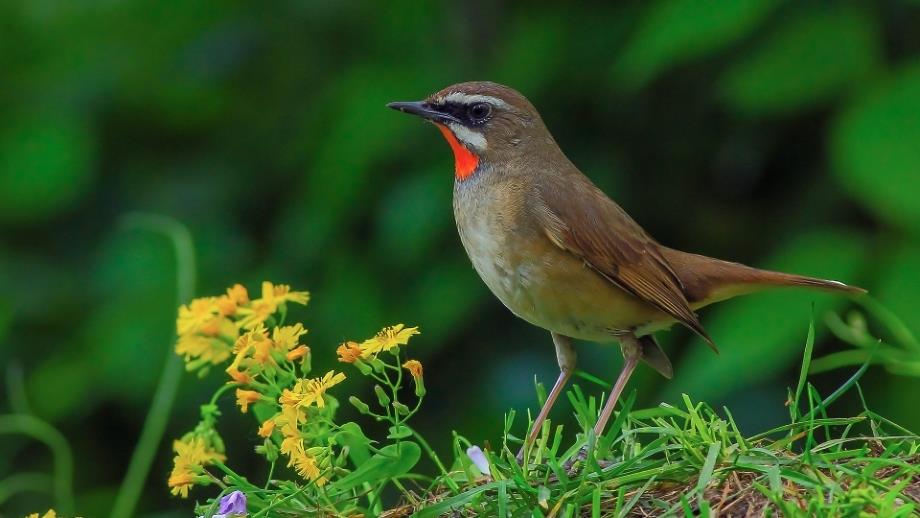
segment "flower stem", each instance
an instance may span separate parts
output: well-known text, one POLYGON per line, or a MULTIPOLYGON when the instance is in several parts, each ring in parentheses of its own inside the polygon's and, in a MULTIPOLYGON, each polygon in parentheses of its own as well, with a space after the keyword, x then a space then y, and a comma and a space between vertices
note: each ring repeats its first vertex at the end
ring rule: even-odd
POLYGON ((73 456, 69 445, 65 437, 56 429, 49 424, 39 419, 29 415, 17 415, 0 415, 0 434, 20 434, 28 436, 46 444, 52 453, 54 461, 53 491, 56 505, 60 510, 62 514, 72 515, 74 507, 73 494, 73 456))
POLYGON ((239 384, 230 383, 222 386, 215 392, 211 399, 209 404, 213 406, 217 403, 218 399, 226 392, 231 389, 239 387, 239 384))
MULTIPOLYGON (((151 466, 161 442, 178 389, 183 369, 181 358, 168 347, 164 366, 140 437, 131 458, 127 471, 117 495, 111 513, 111 518, 128 518, 133 516, 137 503, 146 481, 151 466)), ((196 276, 194 249, 191 235, 186 227, 174 219, 152 214, 134 213, 126 216, 123 221, 123 226, 132 229, 143 229, 162 234, 171 240, 176 256, 177 282, 177 296, 178 304, 186 303, 193 296, 196 276)))
POLYGON ((450 486, 453 491, 459 491, 459 486, 450 477, 448 472, 435 451, 431 447, 429 443, 413 428, 407 425, 403 425, 409 429, 413 436, 421 445, 428 455, 436 465, 444 477, 445 482, 450 486))
POLYGON ((276 461, 272 461, 270 465, 269 471, 267 477, 265 485, 263 489, 267 490, 269 486, 271 483, 275 468, 276 464, 276 461))

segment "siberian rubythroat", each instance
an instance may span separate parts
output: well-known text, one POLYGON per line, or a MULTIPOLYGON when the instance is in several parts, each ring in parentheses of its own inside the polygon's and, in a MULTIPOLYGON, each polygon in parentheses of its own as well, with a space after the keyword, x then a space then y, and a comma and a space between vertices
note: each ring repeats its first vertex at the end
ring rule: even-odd
POLYGON ((795 286, 854 293, 865 291, 839 282, 764 270, 668 248, 655 241, 624 210, 602 192, 562 152, 530 101, 509 87, 489 82, 468 82, 450 86, 419 102, 392 102, 389 107, 433 122, 449 143, 455 157, 454 214, 461 241, 476 271, 495 296, 517 316, 551 333, 561 373, 533 425, 528 441, 532 442, 575 367, 576 355, 571 344, 572 338, 594 342, 619 342, 625 363, 595 426, 594 432, 600 436, 627 381, 641 359, 667 378, 672 376, 672 365, 651 334, 679 322, 717 349, 694 311, 717 301, 777 286, 795 286))

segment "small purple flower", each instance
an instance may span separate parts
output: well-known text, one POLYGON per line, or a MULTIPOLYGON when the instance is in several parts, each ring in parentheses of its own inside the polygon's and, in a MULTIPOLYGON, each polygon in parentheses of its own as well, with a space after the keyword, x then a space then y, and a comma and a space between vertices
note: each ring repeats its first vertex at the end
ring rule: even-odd
POLYGON ((489 476, 491 475, 489 463, 480 447, 476 446, 472 446, 466 450, 466 454, 483 475, 489 476))
POLYGON ((220 506, 217 514, 212 518, 229 518, 235 516, 245 516, 247 513, 247 500, 246 496, 243 492, 236 490, 224 496, 220 499, 220 506))

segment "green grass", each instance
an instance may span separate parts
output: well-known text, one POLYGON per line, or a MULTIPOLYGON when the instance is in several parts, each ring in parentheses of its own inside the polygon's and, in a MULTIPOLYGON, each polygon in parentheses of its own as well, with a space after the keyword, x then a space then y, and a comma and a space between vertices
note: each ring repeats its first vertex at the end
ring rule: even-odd
POLYGON ((825 398, 807 381, 815 335, 810 327, 800 379, 789 399, 790 420, 787 424, 746 438, 738 429, 727 407, 720 412, 685 395, 680 406, 663 404, 655 408, 633 410, 634 393, 626 398, 606 434, 596 439, 590 431, 602 402, 586 396, 577 385, 568 394, 581 430, 573 444, 566 444, 561 426, 545 425, 537 443, 530 448, 522 466, 514 458, 521 441, 510 432, 516 416, 507 415, 503 444, 487 454, 491 470, 486 476, 478 472, 464 453, 469 443, 456 435, 453 449, 457 459, 449 476, 453 491, 442 477, 415 499, 416 503, 402 505, 382 514, 389 517, 484 516, 594 517, 633 516, 920 516, 920 437, 869 410, 863 402, 864 410, 856 416, 843 418, 829 417, 826 408, 843 395, 863 399, 858 381, 871 362, 865 362, 846 383, 825 398), (587 448, 587 459, 576 460, 581 448, 587 448))

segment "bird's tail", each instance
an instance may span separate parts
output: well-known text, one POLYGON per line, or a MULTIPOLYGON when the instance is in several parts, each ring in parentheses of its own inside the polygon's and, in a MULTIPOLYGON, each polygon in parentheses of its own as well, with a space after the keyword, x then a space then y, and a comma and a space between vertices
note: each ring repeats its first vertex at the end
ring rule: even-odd
POLYGON ((737 263, 721 260, 662 247, 662 253, 683 285, 688 300, 697 308, 736 296, 776 287, 800 287, 846 293, 854 295, 867 293, 864 289, 835 281, 753 268, 737 263))

